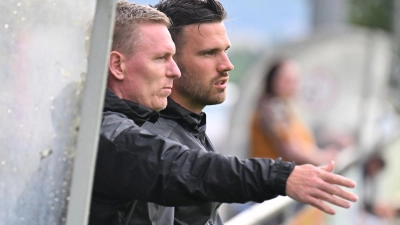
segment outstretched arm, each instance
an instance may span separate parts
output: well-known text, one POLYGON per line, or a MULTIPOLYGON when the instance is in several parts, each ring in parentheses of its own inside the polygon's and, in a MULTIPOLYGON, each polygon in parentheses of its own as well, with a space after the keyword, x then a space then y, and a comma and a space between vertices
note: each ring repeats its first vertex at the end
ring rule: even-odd
POLYGON ((150 133, 146 130, 120 114, 105 112, 103 118, 97 159, 93 193, 94 199, 136 199, 148 202, 152 202, 166 206, 186 206, 202 204, 210 201, 232 203, 243 203, 249 201, 261 202, 285 194, 287 180, 294 167, 294 163, 284 162, 280 159, 275 160, 269 159, 240 159, 236 157, 222 155, 214 152, 208 152, 201 149, 193 149, 165 137, 150 133))
POLYGON ((316 167, 308 164, 295 167, 287 181, 286 190, 286 195, 297 201, 311 205, 329 214, 333 215, 336 213, 334 209, 323 202, 325 201, 344 208, 350 208, 350 202, 356 202, 358 198, 357 195, 344 190, 339 186, 353 188, 357 185, 355 182, 342 176, 332 173, 335 165, 334 161, 331 161, 328 165, 320 167, 316 167))

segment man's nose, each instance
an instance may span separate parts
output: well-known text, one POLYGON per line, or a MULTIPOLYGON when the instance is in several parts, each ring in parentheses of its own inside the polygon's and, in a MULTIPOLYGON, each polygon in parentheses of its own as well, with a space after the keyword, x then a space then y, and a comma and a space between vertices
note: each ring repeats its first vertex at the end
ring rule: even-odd
POLYGON ((166 76, 172 78, 172 79, 176 79, 181 77, 181 73, 176 63, 172 58, 170 64, 170 65, 167 71, 167 72, 166 76))
POLYGON ((218 65, 218 69, 217 67, 218 72, 222 73, 223 72, 228 72, 233 70, 234 68, 234 66, 229 59, 228 55, 224 52, 222 56, 221 55, 221 60, 218 65))

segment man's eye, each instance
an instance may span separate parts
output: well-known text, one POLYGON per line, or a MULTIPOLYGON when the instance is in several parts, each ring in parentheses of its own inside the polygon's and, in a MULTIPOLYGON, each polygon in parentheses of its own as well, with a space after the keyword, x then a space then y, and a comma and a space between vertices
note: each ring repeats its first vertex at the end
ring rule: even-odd
POLYGON ((215 53, 215 51, 207 51, 209 52, 205 52, 204 55, 214 55, 215 53))

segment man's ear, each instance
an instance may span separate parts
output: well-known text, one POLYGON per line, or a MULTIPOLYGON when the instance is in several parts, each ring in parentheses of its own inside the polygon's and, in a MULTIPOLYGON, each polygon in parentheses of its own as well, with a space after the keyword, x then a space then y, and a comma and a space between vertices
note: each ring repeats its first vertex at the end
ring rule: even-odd
POLYGON ((119 80, 123 80, 125 74, 123 62, 124 60, 124 56, 120 53, 116 51, 112 51, 110 54, 109 63, 109 68, 110 72, 115 78, 119 80))

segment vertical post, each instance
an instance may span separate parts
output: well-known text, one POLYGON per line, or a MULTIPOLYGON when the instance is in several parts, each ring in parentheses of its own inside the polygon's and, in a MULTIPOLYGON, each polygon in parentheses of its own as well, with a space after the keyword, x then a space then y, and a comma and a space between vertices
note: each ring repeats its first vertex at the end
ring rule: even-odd
POLYGON ((324 30, 328 30, 331 28, 336 28, 344 26, 347 22, 348 18, 348 0, 312 0, 312 5, 313 9, 312 14, 313 17, 312 20, 314 32, 322 29, 324 30))
POLYGON ((395 42, 397 46, 396 47, 397 52, 395 53, 399 54, 399 50, 400 32, 400 1, 396 0, 393 0, 394 7, 393 8, 393 30, 395 38, 395 42))
POLYGON ((88 72, 83 95, 80 123, 80 129, 78 134, 76 154, 74 162, 70 199, 67 214, 67 225, 84 225, 88 223, 88 219, 91 195, 99 136, 100 123, 105 92, 108 60, 110 48, 112 41, 112 36, 114 25, 114 18, 116 5, 116 1, 112 0, 98 0, 95 13, 92 30, 88 62, 88 72))
POLYGON ((391 69, 391 73, 389 81, 389 86, 390 96, 389 96, 391 101, 395 107, 398 113, 400 113, 400 101, 398 97, 400 93, 400 65, 399 67, 400 59, 400 1, 396 0, 392 0, 393 4, 393 37, 392 41, 393 49, 393 55, 391 69))

